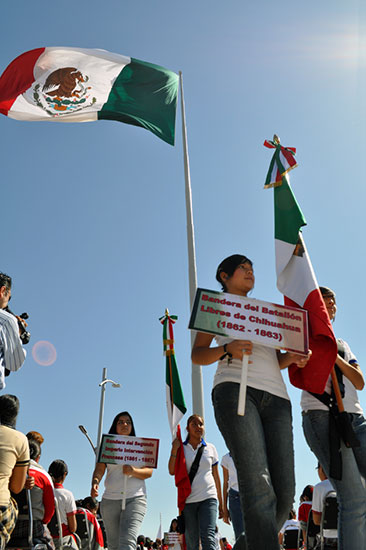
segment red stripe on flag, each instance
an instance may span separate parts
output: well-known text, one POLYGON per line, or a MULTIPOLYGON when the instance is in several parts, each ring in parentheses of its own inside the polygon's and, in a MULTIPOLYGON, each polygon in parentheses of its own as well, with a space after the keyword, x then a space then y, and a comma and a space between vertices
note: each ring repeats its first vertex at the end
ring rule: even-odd
POLYGON ((181 437, 180 427, 178 424, 177 433, 177 438, 180 440, 181 444, 178 450, 175 465, 175 484, 178 490, 178 508, 180 512, 184 509, 185 503, 187 498, 191 492, 191 486, 186 466, 186 464, 183 445, 181 437))
MULTIPOLYGON (((308 391, 319 394, 323 393, 332 368, 334 366, 337 354, 337 345, 332 326, 319 289, 317 288, 309 294, 303 306, 308 312, 309 338, 309 347, 313 353, 305 368, 299 368, 294 365, 289 366, 289 376, 291 383, 296 387, 308 391)), ((285 304, 296 307, 301 307, 289 298, 285 297, 285 304)))
POLYGON ((26 91, 32 84, 35 80, 33 71, 35 63, 45 50, 45 48, 39 48, 24 53, 19 56, 9 64, 0 78, 0 112, 6 115, 18 96, 26 91))

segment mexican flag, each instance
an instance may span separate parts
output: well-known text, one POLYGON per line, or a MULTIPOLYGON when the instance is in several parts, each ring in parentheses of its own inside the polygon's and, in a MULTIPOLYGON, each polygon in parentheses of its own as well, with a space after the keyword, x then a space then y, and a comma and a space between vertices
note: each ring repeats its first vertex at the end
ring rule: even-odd
POLYGON ((28 121, 82 122, 101 120, 114 120, 146 128, 169 144, 174 145, 176 105, 178 90, 178 75, 160 66, 103 50, 62 47, 48 47, 35 49, 24 53, 11 62, 0 78, 0 112, 11 118, 28 121))
POLYGON ((186 499, 191 492, 191 486, 187 471, 185 458, 179 423, 187 410, 185 403, 175 358, 173 324, 177 321, 177 316, 169 314, 167 309, 165 315, 159 319, 163 326, 163 336, 164 354, 166 357, 166 399, 169 423, 173 439, 178 438, 181 444, 178 450, 175 465, 175 483, 178 490, 178 508, 180 512, 184 507, 186 499))
POLYGON ((159 319, 163 327, 163 344, 164 354, 166 357, 166 398, 168 418, 173 440, 177 435, 177 428, 181 419, 187 411, 186 407, 175 357, 173 326, 177 319, 177 316, 169 314, 167 309, 165 315, 159 319))
MULTIPOLYGON (((282 178, 282 185, 274 187, 275 225, 275 241, 277 284, 278 289, 284 294, 285 305, 304 308, 308 313, 309 335, 309 347, 312 351, 312 355, 305 368, 301 369, 292 364, 289 369, 290 383, 299 388, 316 393, 323 393, 328 378, 337 356, 337 346, 334 334, 307 250, 301 234, 301 227, 306 226, 306 221, 289 184, 288 173, 283 173, 282 178)), ((270 143, 277 150, 281 147, 279 140, 270 143)))

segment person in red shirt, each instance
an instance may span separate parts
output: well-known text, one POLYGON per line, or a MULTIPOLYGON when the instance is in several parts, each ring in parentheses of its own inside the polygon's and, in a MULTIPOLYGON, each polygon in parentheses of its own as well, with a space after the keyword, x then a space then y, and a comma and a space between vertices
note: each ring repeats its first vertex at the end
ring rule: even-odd
POLYGON ((300 526, 302 530, 303 536, 303 540, 306 540, 306 533, 308 518, 310 512, 312 508, 312 504, 313 486, 308 484, 304 489, 300 498, 301 503, 298 510, 298 521, 300 522, 300 526))
MULTIPOLYGON (((78 506, 76 512, 78 514, 84 514, 85 512, 88 522, 87 527, 91 543, 91 550, 100 550, 104 548, 104 542, 102 530, 99 523, 97 518, 97 514, 99 503, 95 498, 88 496, 81 501, 81 506, 78 505, 79 501, 77 503, 78 506)), ((81 539, 82 549, 84 548, 84 544, 85 540, 81 539)), ((85 548, 89 548, 88 540, 86 542, 85 548)))

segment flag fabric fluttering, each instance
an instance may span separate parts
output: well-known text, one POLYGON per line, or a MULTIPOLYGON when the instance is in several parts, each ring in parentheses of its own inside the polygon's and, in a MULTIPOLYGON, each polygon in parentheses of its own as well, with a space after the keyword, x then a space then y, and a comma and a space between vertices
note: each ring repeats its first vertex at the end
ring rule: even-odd
POLYGON ((181 444, 178 450, 175 465, 175 484, 178 490, 178 508, 180 512, 183 510, 186 499, 191 492, 191 486, 187 470, 179 422, 187 410, 185 403, 177 366, 175 358, 174 341, 173 324, 177 321, 177 316, 169 314, 167 309, 165 315, 159 319, 163 327, 163 338, 164 354, 166 357, 166 397, 168 417, 170 427, 173 439, 178 438, 181 444))
POLYGON ((274 186, 275 240, 277 287, 284 296, 285 305, 304 308, 308 313, 309 337, 309 347, 313 353, 305 368, 299 368, 294 365, 289 366, 289 375, 291 383, 296 387, 315 393, 323 393, 328 378, 337 356, 337 346, 334 334, 307 250, 301 234, 301 227, 306 226, 306 221, 290 186, 288 175, 288 169, 278 160, 283 149, 276 135, 271 143, 276 148, 271 163, 271 170, 275 167, 281 177, 281 184, 274 186))
POLYGON ((10 63, 0 78, 0 113, 17 120, 36 121, 80 122, 100 120, 113 120, 146 128, 169 144, 174 145, 176 108, 179 78, 177 74, 160 66, 104 50, 63 47, 48 47, 36 49, 23 53, 10 63))

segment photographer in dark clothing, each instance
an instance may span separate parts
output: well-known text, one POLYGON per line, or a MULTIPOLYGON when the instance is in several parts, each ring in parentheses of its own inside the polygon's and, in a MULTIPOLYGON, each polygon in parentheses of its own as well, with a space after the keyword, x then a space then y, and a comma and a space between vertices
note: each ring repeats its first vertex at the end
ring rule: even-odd
POLYGON ((5 370, 12 372, 19 370, 25 359, 26 353, 22 346, 22 343, 19 334, 19 329, 17 320, 15 316, 5 310, 11 298, 11 277, 3 273, 0 273, 0 390, 5 387, 5 370))

